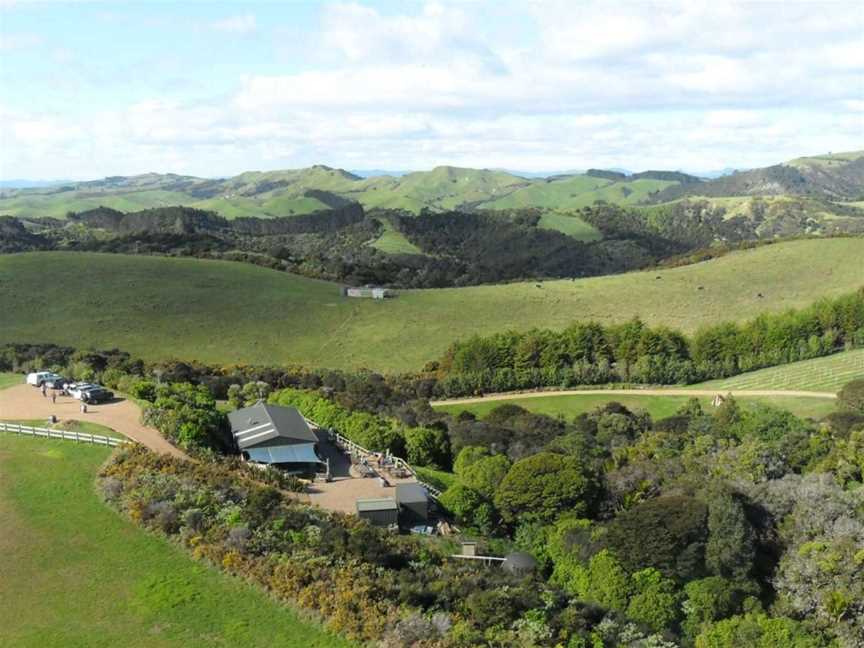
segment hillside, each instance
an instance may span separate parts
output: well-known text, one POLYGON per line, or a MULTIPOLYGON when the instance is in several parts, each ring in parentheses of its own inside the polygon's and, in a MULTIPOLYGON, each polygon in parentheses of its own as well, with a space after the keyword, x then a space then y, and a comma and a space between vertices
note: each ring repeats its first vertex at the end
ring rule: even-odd
POLYGON ((651 324, 666 324, 689 332, 706 323, 753 318, 758 313, 805 306, 821 297, 836 296, 864 285, 864 238, 792 241, 735 253, 704 263, 672 269, 584 279, 426 290, 401 291, 395 299, 379 302, 341 298, 337 285, 237 263, 153 257, 75 253, 31 253, 0 256, 0 342, 53 342, 82 347, 119 347, 146 358, 175 357, 218 363, 291 363, 344 368, 367 367, 385 371, 414 370, 439 356, 453 340, 474 334, 535 327, 561 328, 578 319, 617 323, 638 315, 651 324))
POLYGON ((628 175, 616 171, 590 170, 583 174, 525 178, 505 171, 444 166, 397 176, 384 175, 365 178, 340 169, 319 165, 301 169, 243 173, 232 178, 211 179, 171 174, 150 174, 22 189, 0 189, 0 214, 30 218, 46 216, 62 218, 70 211, 82 211, 102 206, 124 211, 179 205, 216 211, 226 218, 292 216, 357 202, 368 208, 386 208, 418 212, 423 209, 441 210, 500 209, 531 207, 550 209, 578 209, 600 201, 623 205, 666 202, 686 196, 724 197, 729 196, 807 196, 827 200, 854 201, 864 197, 864 154, 860 151, 823 156, 805 157, 772 166, 740 172, 707 181, 680 172, 648 171, 628 175))
POLYGON ((694 195, 715 197, 724 196, 777 196, 784 195, 809 196, 838 201, 854 201, 864 196, 864 150, 832 155, 799 158, 785 163, 762 168, 738 172, 702 183, 680 184, 667 188, 652 198, 660 203, 686 195, 694 195))

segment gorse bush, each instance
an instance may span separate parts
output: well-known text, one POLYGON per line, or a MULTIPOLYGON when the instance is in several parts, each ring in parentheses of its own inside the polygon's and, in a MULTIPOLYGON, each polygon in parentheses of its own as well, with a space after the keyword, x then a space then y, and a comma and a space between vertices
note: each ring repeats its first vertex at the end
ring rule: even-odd
POLYGON ((357 517, 333 513, 294 502, 286 494, 248 479, 228 464, 208 462, 187 463, 167 456, 158 456, 138 447, 121 449, 100 473, 101 486, 111 504, 127 514, 135 523, 174 538, 195 556, 263 587, 279 599, 318 612, 328 628, 360 641, 378 641, 384 646, 413 646, 429 648, 464 648, 494 645, 504 648, 551 647, 588 641, 604 615, 574 616, 572 605, 559 589, 536 577, 517 577, 467 561, 449 561, 447 544, 391 534, 368 525, 357 517))

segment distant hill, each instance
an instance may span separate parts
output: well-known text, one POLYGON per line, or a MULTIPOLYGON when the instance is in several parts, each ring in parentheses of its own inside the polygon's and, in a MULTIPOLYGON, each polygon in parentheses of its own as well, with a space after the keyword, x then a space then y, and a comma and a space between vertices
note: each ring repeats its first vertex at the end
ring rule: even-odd
POLYGON ((677 171, 655 170, 631 173, 618 169, 590 169, 584 173, 568 173, 543 177, 529 177, 502 170, 440 166, 428 171, 365 176, 370 172, 354 173, 321 165, 300 169, 262 172, 254 171, 219 179, 155 173, 30 188, 0 188, 0 215, 62 218, 69 212, 79 212, 103 206, 126 212, 177 205, 215 211, 226 218, 251 217, 269 218, 302 215, 357 202, 368 208, 389 208, 417 213, 426 208, 432 211, 522 208, 533 207, 556 210, 572 210, 600 203, 637 206, 670 202, 686 197, 801 196, 830 201, 852 201, 864 199, 864 152, 854 152, 801 158, 769 167, 741 171, 709 180, 677 171))
POLYGON ((655 202, 663 202, 686 196, 722 197, 741 196, 774 196, 787 195, 816 197, 830 200, 851 201, 864 199, 864 150, 846 153, 800 158, 778 165, 736 172, 709 181, 696 184, 681 184, 664 190, 651 198, 655 202))

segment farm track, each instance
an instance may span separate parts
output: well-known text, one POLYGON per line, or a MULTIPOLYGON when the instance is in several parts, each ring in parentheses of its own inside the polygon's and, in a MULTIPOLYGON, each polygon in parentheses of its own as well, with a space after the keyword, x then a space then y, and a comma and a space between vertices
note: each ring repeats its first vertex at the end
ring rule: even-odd
POLYGON ((23 384, 0 390, 0 420, 16 420, 47 419, 53 414, 61 421, 71 419, 83 420, 104 425, 160 454, 169 454, 179 458, 188 459, 187 455, 167 441, 157 430, 146 426, 140 422, 141 412, 137 404, 126 399, 109 403, 89 406, 86 415, 80 412, 80 402, 70 397, 58 396, 56 403, 52 403, 50 397, 43 397, 38 389, 26 384, 23 384))
POLYGON ((491 394, 480 397, 461 398, 432 401, 432 405, 442 406, 477 403, 490 401, 563 396, 598 395, 655 396, 689 396, 698 397, 713 396, 719 394, 726 395, 730 394, 736 397, 792 397, 836 399, 836 394, 829 392, 794 390, 726 390, 721 388, 715 389, 608 389, 562 390, 523 392, 515 392, 491 394))

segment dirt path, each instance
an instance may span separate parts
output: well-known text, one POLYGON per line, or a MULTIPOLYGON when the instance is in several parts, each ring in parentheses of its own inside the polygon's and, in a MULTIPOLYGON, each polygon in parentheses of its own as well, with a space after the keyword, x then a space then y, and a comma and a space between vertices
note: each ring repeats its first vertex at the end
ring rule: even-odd
POLYGON ((657 396, 713 396, 719 394, 726 395, 730 394, 736 397, 800 397, 830 399, 836 399, 836 394, 828 392, 820 392, 789 390, 735 390, 713 389, 683 389, 671 388, 669 389, 601 389, 544 391, 501 393, 491 394, 479 397, 448 399, 433 401, 432 405, 451 405, 475 403, 500 400, 509 400, 555 396, 598 395, 657 396))
POLYGON ((188 459, 187 455, 164 439, 157 430, 143 425, 140 421, 141 410, 133 401, 123 399, 110 403, 89 406, 86 414, 80 413, 80 401, 67 397, 58 395, 56 403, 52 403, 49 390, 49 397, 43 397, 40 390, 27 384, 23 384, 0 390, 0 420, 13 420, 48 419, 53 413, 59 420, 70 419, 89 421, 106 426, 161 454, 169 454, 181 458, 188 459))

